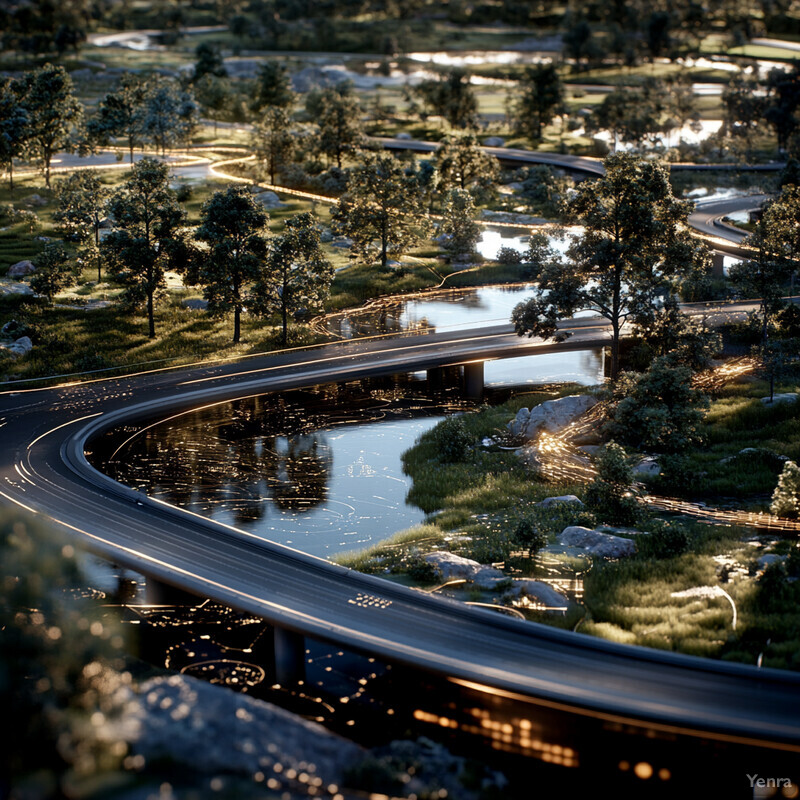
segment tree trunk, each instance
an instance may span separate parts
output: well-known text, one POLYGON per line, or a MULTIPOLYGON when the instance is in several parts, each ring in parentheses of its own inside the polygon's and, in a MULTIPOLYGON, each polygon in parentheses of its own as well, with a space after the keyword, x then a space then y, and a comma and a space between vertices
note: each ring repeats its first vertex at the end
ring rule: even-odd
POLYGON ((282 305, 282 342, 285 346, 288 342, 288 309, 285 301, 282 305))
POLYGON ((46 188, 51 189, 50 178, 50 170, 51 154, 49 148, 45 148, 43 151, 43 156, 45 171, 45 182, 46 188))
POLYGON ((95 245, 96 247, 95 256, 97 260, 98 280, 99 284, 102 280, 102 275, 101 271, 102 267, 102 260, 99 249, 99 221, 95 218, 94 231, 95 245))
POLYGON ((610 379, 612 383, 616 383, 619 373, 620 331, 620 328, 618 319, 612 319, 612 335, 610 379))
POLYGON ((233 343, 238 344, 240 340, 240 317, 241 311, 240 307, 237 303, 234 308, 234 322, 233 343))
POLYGON ((13 156, 9 162, 9 189, 12 193, 14 191, 13 176, 13 156))
POLYGON ((147 292, 147 307, 149 327, 149 338, 153 339, 156 335, 155 330, 154 311, 153 294, 152 290, 147 292))
POLYGON ((134 162, 134 145, 133 138, 129 136, 129 157, 131 166, 134 162))

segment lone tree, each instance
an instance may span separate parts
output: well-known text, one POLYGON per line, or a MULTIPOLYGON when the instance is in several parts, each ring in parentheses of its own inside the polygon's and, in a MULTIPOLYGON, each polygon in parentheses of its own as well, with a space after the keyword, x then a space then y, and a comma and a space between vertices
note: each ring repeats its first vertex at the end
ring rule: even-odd
POLYGON ((315 115, 315 121, 319 127, 316 145, 318 152, 334 160, 337 167, 341 169, 343 156, 354 151, 362 140, 361 110, 349 82, 344 82, 323 90, 318 99, 318 115, 315 115))
POLYGON ((471 255, 482 235, 481 227, 475 222, 475 208, 473 199, 469 192, 461 189, 452 189, 445 198, 442 214, 443 220, 440 226, 440 232, 449 237, 443 246, 455 257, 463 255, 471 255))
POLYGON ((495 157, 488 154, 483 150, 474 134, 449 135, 443 141, 435 156, 435 161, 440 177, 440 188, 446 192, 453 188, 469 190, 478 203, 493 194, 499 174, 499 162, 495 157))
POLYGON ((800 516, 800 468, 796 462, 790 460, 786 462, 779 478, 777 486, 773 493, 770 511, 773 515, 795 519, 800 516))
POLYGON ((398 253, 418 242, 428 229, 428 221, 420 206, 416 181, 406 173, 403 165, 389 153, 366 153, 361 164, 352 170, 345 193, 331 211, 332 229, 335 233, 349 237, 353 240, 352 251, 357 258, 368 263, 376 253, 374 243, 377 239, 381 266, 386 268, 389 253, 398 253))
POLYGON ((181 251, 182 231, 185 215, 169 185, 169 166, 150 158, 145 158, 133 165, 129 178, 108 203, 117 228, 102 241, 101 248, 109 268, 126 287, 125 298, 131 305, 145 304, 148 318, 149 338, 155 338, 155 302, 165 287, 165 271, 175 263, 176 255, 181 251))
POLYGON ((196 83, 206 75, 211 75, 217 77, 227 77, 227 70, 224 64, 220 44, 212 42, 203 42, 196 47, 195 52, 196 60, 192 75, 192 82, 196 83))
POLYGON ((729 278, 740 294, 745 297, 759 298, 760 302, 762 342, 767 341, 771 320, 784 304, 783 298, 785 282, 789 279, 793 265, 782 253, 782 233, 774 223, 768 208, 751 235, 747 237, 746 243, 756 254, 750 259, 732 265, 729 271, 729 278))
POLYGON ((435 114, 444 118, 453 128, 476 128, 478 119, 478 107, 476 98, 470 83, 470 76, 465 70, 455 69, 443 75, 438 79, 422 81, 416 88, 416 93, 422 100, 435 114))
POLYGON ((175 79, 161 78, 150 82, 145 96, 141 129, 144 137, 152 142, 156 149, 163 154, 167 148, 186 141, 194 131, 198 114, 198 108, 192 94, 183 89, 175 79))
POLYGON ((86 171, 78 171, 57 184, 57 190, 59 209, 53 216, 69 241, 76 242, 83 246, 82 258, 96 263, 98 282, 102 280, 102 261, 99 251, 100 238, 99 234, 101 221, 105 217, 108 206, 109 190, 93 173, 86 171))
POLYGON ((245 304, 249 302, 249 290, 260 276, 268 248, 267 227, 269 217, 247 188, 242 186, 230 186, 226 190, 215 192, 203 206, 201 212, 201 224, 194 237, 207 244, 209 248, 200 255, 199 281, 203 286, 210 313, 221 316, 234 313, 233 343, 240 342, 240 320, 245 304))
POLYGON ((46 186, 50 189, 50 174, 52 158, 60 149, 72 149, 76 131, 83 119, 83 107, 74 94, 72 79, 62 66, 45 65, 24 75, 23 82, 24 91, 22 103, 28 112, 29 134, 27 138, 30 151, 42 165, 46 186))
POLYGON ((521 93, 513 104, 513 113, 516 129, 536 142, 541 139, 543 127, 551 122, 554 116, 559 113, 564 103, 564 89, 556 66, 551 63, 527 67, 520 83, 521 93))
POLYGON ((35 293, 45 297, 51 302, 56 294, 75 283, 75 273, 68 254, 60 243, 48 242, 40 253, 34 257, 33 262, 37 270, 31 277, 30 284, 35 293))
POLYGON ((263 164, 270 177, 271 184, 275 185, 276 175, 280 168, 290 160, 295 147, 295 140, 290 129, 290 119, 286 110, 277 106, 268 108, 261 121, 255 127, 252 139, 252 145, 257 157, 263 164))
POLYGON ((334 268, 325 255, 320 243, 320 235, 316 219, 311 213, 305 212, 288 219, 283 233, 272 239, 263 272, 253 291, 254 299, 254 310, 264 315, 280 313, 282 324, 282 343, 288 343, 288 319, 290 314, 299 314, 322 309, 334 277, 334 268))
POLYGON ((584 232, 575 238, 567 253, 569 261, 562 263, 555 259, 539 274, 539 285, 525 326, 517 329, 518 333, 550 338, 554 335, 553 320, 572 316, 579 309, 590 309, 609 320, 612 332, 611 355, 611 379, 615 382, 619 374, 620 335, 623 324, 630 319, 643 316, 666 296, 676 293, 681 281, 709 268, 705 248, 690 237, 686 225, 691 203, 677 200, 672 193, 667 169, 659 163, 643 160, 631 154, 619 153, 605 159, 605 176, 595 181, 581 183, 570 210, 583 224, 584 232))
POLYGON ((288 71, 283 65, 272 61, 261 64, 253 89, 253 98, 250 106, 252 111, 258 114, 262 113, 266 108, 273 107, 290 108, 294 101, 294 94, 291 89, 288 71))
POLYGON ((145 79, 135 74, 125 73, 122 77, 120 85, 101 100, 96 114, 89 122, 87 126, 90 139, 100 144, 108 144, 112 138, 123 138, 127 141, 130 163, 134 160, 133 154, 136 146, 141 144, 143 137, 143 122, 145 102, 148 85, 145 79))

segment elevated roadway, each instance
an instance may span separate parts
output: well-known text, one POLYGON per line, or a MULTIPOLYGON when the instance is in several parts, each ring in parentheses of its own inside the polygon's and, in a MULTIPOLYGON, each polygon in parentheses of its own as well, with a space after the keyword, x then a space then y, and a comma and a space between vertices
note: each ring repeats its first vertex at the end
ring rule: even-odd
MULTIPOLYGON (((575 335, 564 345, 517 338, 506 326, 466 332, 361 341, 63 387, 0 393, 0 500, 41 515, 105 557, 169 584, 264 618, 279 627, 511 698, 620 730, 639 730, 643 736, 696 739, 793 764, 800 756, 800 675, 621 645, 497 615, 357 573, 145 497, 99 473, 85 460, 95 437, 116 426, 131 425, 238 398, 317 384, 508 356, 597 346, 608 340, 605 324, 596 318, 565 322, 575 335)), ((745 314, 746 303, 723 312, 745 314)))

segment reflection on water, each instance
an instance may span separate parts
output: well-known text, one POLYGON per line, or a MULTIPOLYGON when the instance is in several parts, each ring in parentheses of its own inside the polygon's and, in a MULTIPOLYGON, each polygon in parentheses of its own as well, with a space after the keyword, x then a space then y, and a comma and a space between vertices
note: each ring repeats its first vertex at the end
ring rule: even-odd
POLYGON ((330 315, 322 320, 323 327, 329 332, 342 338, 348 338, 414 331, 464 330, 509 323, 514 306, 531 296, 534 284, 514 284, 481 287, 472 289, 446 289, 402 299, 381 301, 358 308, 330 315))
POLYGON ((465 407, 457 396, 424 397, 425 383, 405 375, 397 378, 338 384, 224 404, 159 423, 124 441, 122 432, 112 433, 96 450, 96 460, 113 478, 173 504, 321 557, 346 550, 359 549, 422 521, 423 512, 405 502, 410 480, 402 473, 401 456, 423 432, 437 423, 446 412, 465 407))

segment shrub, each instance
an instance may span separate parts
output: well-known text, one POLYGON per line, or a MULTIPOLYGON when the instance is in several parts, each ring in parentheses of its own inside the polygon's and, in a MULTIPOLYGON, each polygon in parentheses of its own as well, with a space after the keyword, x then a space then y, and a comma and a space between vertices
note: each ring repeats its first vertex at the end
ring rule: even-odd
POLYGON ((436 583, 440 577, 438 572, 433 564, 418 556, 411 556, 407 562, 407 573, 410 578, 419 583, 428 584, 436 583))
POLYGON ((611 441, 595 455, 595 464, 597 468, 597 475, 586 491, 586 502, 605 521, 618 524, 633 524, 638 516, 638 504, 630 489, 633 479, 632 471, 623 447, 611 441))
POLYGON ((462 419, 452 415, 434 428, 433 438, 440 460, 447 463, 464 461, 471 449, 473 442, 462 419))
POLYGON ((778 480, 778 484, 773 494, 770 509, 771 513, 777 516, 795 519, 800 515, 800 467, 793 461, 787 461, 778 480))
POLYGON ((506 246, 502 246, 498 251, 496 259, 499 264, 506 265, 518 265, 522 263, 522 253, 514 248, 506 246))
POLYGON ((636 540, 637 552, 644 558, 666 559, 678 556, 685 552, 689 545, 689 537, 683 527, 665 522, 660 522, 653 526, 649 534, 639 536, 636 540))
POLYGON ((531 558, 535 557, 536 553, 548 543, 548 537, 546 533, 539 524, 530 518, 526 517, 519 520, 512 532, 512 539, 515 544, 526 549, 531 558))

